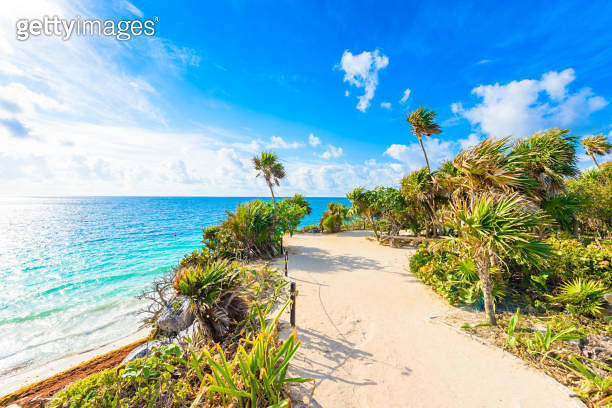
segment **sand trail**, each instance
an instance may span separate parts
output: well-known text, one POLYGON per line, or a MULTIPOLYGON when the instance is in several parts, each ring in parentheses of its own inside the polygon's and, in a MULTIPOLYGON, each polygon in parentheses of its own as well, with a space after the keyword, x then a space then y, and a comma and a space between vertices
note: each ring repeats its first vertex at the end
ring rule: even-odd
POLYGON ((522 364, 501 351, 489 348, 450 329, 430 322, 429 317, 449 312, 452 308, 408 271, 408 260, 413 250, 384 247, 366 238, 367 232, 348 232, 339 234, 299 234, 287 240, 290 257, 289 271, 298 288, 297 313, 298 334, 303 343, 293 363, 293 374, 317 379, 314 406, 331 407, 566 407, 584 406, 570 392, 541 373, 522 364))

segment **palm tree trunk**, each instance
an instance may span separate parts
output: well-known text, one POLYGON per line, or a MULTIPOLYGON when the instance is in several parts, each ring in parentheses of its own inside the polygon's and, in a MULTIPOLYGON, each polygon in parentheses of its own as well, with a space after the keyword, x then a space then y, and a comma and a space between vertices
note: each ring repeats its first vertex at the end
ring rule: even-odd
POLYGON ((268 182, 268 185, 271 193, 271 197, 274 209, 275 208, 276 208, 275 196, 273 191, 273 187, 271 183, 268 182))
POLYGON ((492 289, 493 284, 491 279, 489 258, 485 253, 480 255, 476 256, 476 265, 480 281, 484 299, 485 314, 488 321, 491 325, 496 325, 496 320, 493 306, 492 289))
POLYGON ((592 154, 589 154, 599 170, 600 167, 597 161, 596 160, 595 155, 591 153, 592 154))
POLYGON ((417 133, 417 137, 419 141, 421 147, 423 151, 426 162, 427 167, 429 172, 431 172, 429 163, 425 148, 424 147, 422 140, 421 135, 417 133))

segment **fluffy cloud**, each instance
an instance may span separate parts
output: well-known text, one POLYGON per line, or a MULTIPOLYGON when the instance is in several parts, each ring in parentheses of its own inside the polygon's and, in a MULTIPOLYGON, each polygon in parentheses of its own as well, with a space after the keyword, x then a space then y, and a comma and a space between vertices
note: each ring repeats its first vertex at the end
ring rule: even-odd
POLYGON ((321 144, 321 142, 319 138, 313 135, 315 134, 311 133, 309 135, 309 144, 313 147, 315 147, 321 144))
MULTIPOLYGON (((409 170, 416 170, 426 165, 422 150, 419 143, 412 143, 408 145, 398 144, 393 144, 383 153, 386 155, 405 164, 409 170)), ((428 137, 423 140, 430 164, 433 167, 440 164, 441 162, 454 156, 454 151, 452 143, 448 141, 443 141, 437 138, 428 137)))
POLYGON ((404 92, 402 98, 400 99, 400 103, 402 103, 402 104, 406 102, 410 96, 411 92, 411 89, 407 88, 404 92))
POLYGON ((605 99, 594 94, 590 88, 583 88, 573 94, 569 89, 569 85, 575 80, 575 71, 570 68, 560 72, 552 71, 544 74, 539 80, 529 79, 514 81, 504 85, 497 83, 493 85, 482 85, 473 89, 472 93, 481 99, 481 102, 470 108, 464 108, 461 103, 455 103, 450 106, 454 114, 458 114, 469 120, 472 125, 484 134, 498 137, 509 136, 516 138, 529 135, 536 131, 555 126, 569 126, 587 118, 592 113, 605 107, 608 103, 605 99))
POLYGON ((383 108, 389 110, 391 109, 391 103, 389 102, 383 102, 379 105, 383 108))
POLYGON ((337 158, 343 155, 343 151, 342 147, 336 147, 330 144, 325 152, 318 156, 324 159, 337 158))
POLYGON ((273 149, 295 149, 303 146, 303 144, 296 141, 290 143, 286 142, 283 138, 275 136, 270 137, 270 142, 265 144, 266 148, 273 149))
POLYGON ((358 97, 357 109, 363 112, 367 110, 374 95, 378 82, 378 71, 384 68, 388 65, 389 61, 388 57, 380 54, 378 50, 372 52, 366 51, 354 56, 350 51, 346 50, 343 54, 340 64, 340 68, 345 72, 344 81, 359 88, 364 88, 365 93, 358 97))
POLYGON ((458 142, 462 150, 464 150, 477 144, 481 141, 481 137, 478 134, 474 133, 470 133, 466 139, 459 139, 458 142))

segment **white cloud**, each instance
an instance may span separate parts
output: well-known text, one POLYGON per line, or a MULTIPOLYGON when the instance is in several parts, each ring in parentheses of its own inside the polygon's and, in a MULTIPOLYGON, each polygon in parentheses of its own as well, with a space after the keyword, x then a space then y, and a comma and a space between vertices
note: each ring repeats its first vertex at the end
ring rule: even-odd
POLYGON ((309 144, 313 147, 315 147, 321 144, 321 142, 319 138, 313 135, 315 134, 311 133, 309 135, 309 144))
POLYGON ((143 18, 144 15, 142 11, 135 6, 130 2, 126 0, 122 0, 121 3, 122 7, 129 11, 131 13, 135 15, 140 18, 143 18))
POLYGON ((330 144, 325 152, 318 156, 324 159, 337 158, 343 155, 343 151, 342 147, 336 147, 330 144))
POLYGON ((286 142, 283 138, 275 136, 270 137, 270 142, 265 144, 266 148, 271 149, 295 149, 303 146, 303 144, 296 141, 290 143, 286 142))
POLYGON ((383 102, 379 105, 383 108, 389 110, 391 109, 391 103, 389 102, 383 102))
POLYGON ((492 62, 492 60, 488 59, 484 59, 480 60, 475 64, 480 65, 487 64, 492 62))
POLYGON ((474 146, 480 142, 481 141, 481 137, 476 133, 470 133, 466 139, 459 139, 458 142, 461 147, 462 150, 465 150, 470 147, 474 146))
POLYGON ((570 68, 560 72, 552 71, 544 74, 540 80, 526 79, 519 81, 513 81, 507 84, 482 85, 473 89, 472 93, 481 99, 481 102, 470 108, 464 108, 461 103, 455 103, 451 105, 451 110, 469 120, 472 125, 484 134, 498 137, 509 136, 516 138, 526 136, 548 127, 572 125, 587 118, 590 114, 605 107, 608 103, 605 99, 594 94, 590 88, 583 88, 573 94, 568 88, 570 84, 575 78, 574 70, 570 68))
POLYGON ((410 96, 411 92, 411 89, 407 88, 404 92, 402 98, 400 99, 400 103, 402 103, 402 104, 406 102, 410 96))
POLYGON ((359 88, 364 88, 365 94, 358 97, 357 109, 363 112, 367 110, 374 95, 378 82, 378 71, 384 68, 388 65, 389 61, 388 57, 380 54, 378 50, 372 52, 366 51, 354 56, 350 51, 346 50, 343 54, 340 64, 340 68, 345 72, 344 81, 359 88))
MULTIPOLYGON (((409 170, 416 170, 426 165, 422 150, 419 143, 412 143, 408 145, 398 144, 393 144, 383 153, 386 155, 405 164, 409 170)), ((428 137, 423 140, 430 164, 432 168, 437 166, 443 161, 452 158, 454 155, 452 143, 447 141, 443 141, 437 138, 428 137)))
POLYGON ((347 97, 351 94, 350 93, 347 89, 345 92, 345 96, 347 97))

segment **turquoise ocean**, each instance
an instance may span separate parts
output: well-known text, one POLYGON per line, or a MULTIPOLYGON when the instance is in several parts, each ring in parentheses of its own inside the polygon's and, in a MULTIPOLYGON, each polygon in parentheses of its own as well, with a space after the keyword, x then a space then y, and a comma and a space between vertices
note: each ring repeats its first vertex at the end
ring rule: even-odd
MULTIPOLYGON (((50 361, 97 347, 135 332, 139 327, 142 316, 137 313, 144 306, 135 298, 157 277, 178 263, 183 255, 201 247, 202 228, 223 220, 226 210, 233 210, 237 204, 252 198, 224 197, 44 197, 38 198, 0 198, 0 377, 18 369, 40 365, 50 361)), ((345 198, 309 198, 313 213, 302 221, 302 225, 317 223, 329 202, 336 201, 349 204, 345 198)))

